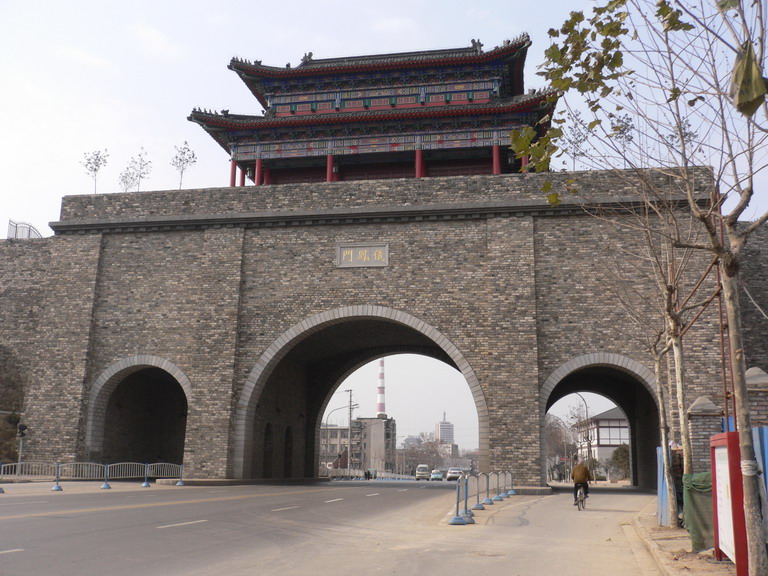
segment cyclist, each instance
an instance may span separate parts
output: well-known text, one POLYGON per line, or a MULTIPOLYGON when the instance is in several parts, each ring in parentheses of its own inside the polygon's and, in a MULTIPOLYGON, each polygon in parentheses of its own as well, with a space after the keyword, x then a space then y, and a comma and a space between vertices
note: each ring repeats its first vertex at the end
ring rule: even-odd
POLYGON ((589 481, 593 480, 590 471, 581 459, 574 468, 571 475, 574 482, 574 501, 573 505, 577 506, 577 497, 579 486, 584 488, 585 497, 588 497, 589 489, 589 481))

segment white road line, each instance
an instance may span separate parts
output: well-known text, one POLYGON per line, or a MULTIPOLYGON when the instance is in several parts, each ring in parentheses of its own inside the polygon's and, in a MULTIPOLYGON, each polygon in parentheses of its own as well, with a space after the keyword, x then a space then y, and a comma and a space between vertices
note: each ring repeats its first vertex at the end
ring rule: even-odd
POLYGON ((189 525, 207 522, 208 520, 203 519, 203 520, 192 521, 188 522, 181 523, 168 525, 158 526, 156 528, 160 529, 172 527, 176 527, 189 525))
POLYGON ((402 489, 398 489, 398 492, 404 492, 409 490, 406 488, 402 489))
POLYGON ((18 552, 22 552, 25 550, 23 549, 11 549, 7 550, 0 550, 0 555, 13 553, 18 552))
POLYGON ((45 503, 48 501, 25 501, 21 502, 16 502, 4 503, 0 504, 0 506, 7 506, 23 504, 34 504, 45 503))
POLYGON ((367 494, 366 497, 377 496, 381 495, 379 494, 381 493, 373 493, 371 494, 367 494))
POLYGON ((283 511, 288 510, 296 509, 300 507, 301 506, 289 506, 291 507, 286 507, 270 510, 273 512, 283 511))
POLYGON ((330 503, 337 502, 343 500, 343 498, 336 498, 338 499, 334 499, 326 501, 324 502, 326 503, 330 503))

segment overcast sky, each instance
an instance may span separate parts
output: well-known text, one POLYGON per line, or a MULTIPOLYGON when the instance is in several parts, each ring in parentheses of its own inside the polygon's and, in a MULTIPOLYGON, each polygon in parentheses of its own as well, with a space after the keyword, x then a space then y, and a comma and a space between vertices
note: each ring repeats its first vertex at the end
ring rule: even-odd
POLYGON ((93 193, 94 184, 81 165, 84 154, 108 148, 108 165, 98 174, 98 193, 117 193, 119 175, 143 147, 153 167, 141 190, 163 190, 179 188, 179 175, 169 163, 177 147, 188 141, 199 162, 184 175, 184 187, 228 186, 229 178, 228 155, 198 125, 186 120, 194 107, 259 115, 262 109, 241 80, 227 66, 233 56, 260 61, 270 66, 298 65, 307 51, 320 58, 471 46, 471 39, 480 39, 488 50, 527 31, 533 42, 527 61, 527 88, 544 87, 534 73, 548 44, 546 30, 563 22, 569 12, 583 3, 573 0, 543 0, 535 4, 513 0, 474 2, 448 0, 354 3, 331 0, 320 2, 223 2, 140 0, 129 2, 30 0, 19 2, 0 0, 0 108, 3 114, 0 151, 0 237, 6 237, 8 219, 30 223, 46 237, 52 233, 46 224, 59 218, 61 196, 93 193))

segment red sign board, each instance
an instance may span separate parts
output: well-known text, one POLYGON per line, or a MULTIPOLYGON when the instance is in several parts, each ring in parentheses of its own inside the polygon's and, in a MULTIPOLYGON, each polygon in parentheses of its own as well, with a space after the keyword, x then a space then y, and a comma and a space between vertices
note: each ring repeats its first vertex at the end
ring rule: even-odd
POLYGON ((714 527, 714 543, 716 559, 722 560, 727 556, 735 563, 737 576, 748 576, 748 558, 746 528, 743 501, 743 485, 740 461, 740 453, 738 432, 727 432, 710 437, 710 444, 712 468, 714 527))

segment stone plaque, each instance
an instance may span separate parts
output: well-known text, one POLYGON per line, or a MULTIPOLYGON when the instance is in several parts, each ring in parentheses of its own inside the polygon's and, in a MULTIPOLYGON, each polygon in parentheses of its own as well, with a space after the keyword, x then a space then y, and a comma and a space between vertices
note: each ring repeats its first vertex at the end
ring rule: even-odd
POLYGON ((336 265, 341 268, 358 267, 383 267, 388 266, 388 243, 357 243, 353 244, 341 244, 337 245, 337 255, 336 265))

